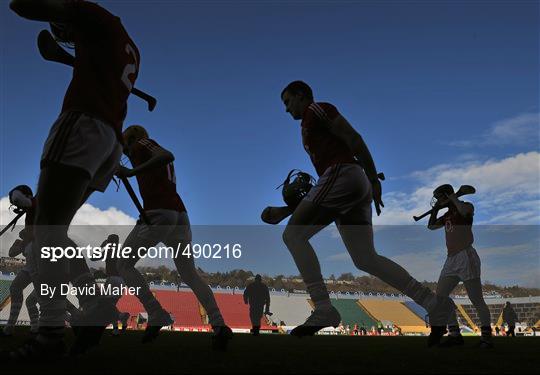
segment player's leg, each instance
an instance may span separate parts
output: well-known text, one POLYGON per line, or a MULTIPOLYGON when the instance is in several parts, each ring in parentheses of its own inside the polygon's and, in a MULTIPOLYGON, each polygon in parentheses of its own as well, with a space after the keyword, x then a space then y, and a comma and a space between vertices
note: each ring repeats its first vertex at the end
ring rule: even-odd
POLYGON ((138 248, 152 246, 156 244, 155 240, 149 240, 139 236, 142 224, 137 224, 128 236, 123 247, 125 248, 129 247, 133 250, 128 258, 119 259, 117 265, 119 273, 128 287, 133 287, 138 288, 139 292, 137 296, 140 301, 149 315, 161 312, 163 310, 160 304, 150 290, 149 286, 143 276, 135 267, 142 254, 138 254, 138 248))
POLYGON ((199 274, 196 269, 193 257, 181 256, 181 255, 173 260, 182 279, 191 289, 207 313, 210 324, 214 332, 213 340, 215 349, 225 349, 228 340, 232 339, 232 330, 226 324, 212 292, 208 285, 199 274))
POLYGON ((292 255, 306 286, 311 299, 315 306, 315 310, 305 323, 293 330, 290 334, 301 336, 310 335, 327 326, 337 326, 341 320, 338 312, 332 306, 327 289, 324 283, 319 262, 314 250, 309 241, 315 234, 334 221, 337 214, 332 210, 320 206, 305 199, 300 202, 292 215, 283 233, 283 240, 292 255))
POLYGON ((38 292, 38 298, 40 306, 39 333, 38 340, 46 337, 50 338, 54 337, 58 338, 63 335, 66 306, 66 298, 59 293, 60 285, 69 283, 69 265, 67 259, 63 258, 56 261, 49 259, 41 258, 41 248, 51 246, 59 246, 63 248, 74 245, 68 237, 67 233, 69 225, 81 203, 86 193, 90 178, 88 172, 80 168, 56 164, 51 164, 41 171, 37 195, 39 197, 36 212, 34 230, 33 253, 37 266, 37 279, 35 283, 35 288, 38 292), (57 288, 53 296, 43 295, 41 285, 57 288))
MULTIPOLYGON (((445 341, 440 344, 441 347, 447 347, 465 344, 462 337, 457 319, 457 315, 455 311, 451 314, 448 324, 448 329, 449 333, 448 337, 445 341)), ((436 295, 444 297, 449 297, 451 293, 458 284, 460 282, 460 278, 458 276, 446 275, 444 274, 446 266, 446 263, 442 271, 438 281, 437 286, 436 295)), ((434 336, 433 340, 438 340, 434 336)))
POLYGON ((346 213, 342 215, 336 220, 336 224, 346 247, 353 260, 354 264, 360 269, 377 277, 411 298, 417 303, 425 308, 429 312, 432 331, 443 331, 455 307, 451 299, 436 296, 430 289, 424 286, 410 275, 405 269, 393 261, 377 253, 374 246, 373 237, 373 230, 371 224, 371 206, 364 203, 359 203, 346 213))
POLYGON ((35 292, 35 288, 27 297, 25 302, 29 316, 30 320, 30 334, 37 334, 39 326, 39 319, 38 300, 36 290, 35 292))
POLYGON ((159 333, 160 329, 173 323, 169 313, 165 311, 157 299, 151 291, 148 284, 142 275, 135 267, 142 254, 139 249, 146 248, 156 245, 163 238, 165 238, 164 229, 161 225, 155 225, 159 220, 158 214, 147 212, 147 215, 152 223, 151 227, 139 221, 127 237, 123 247, 132 249, 130 256, 126 258, 119 259, 117 265, 119 273, 127 286, 137 288, 138 292, 137 297, 148 313, 148 322, 143 339, 143 343, 149 342, 155 339, 159 333))
POLYGON ((190 250, 192 237, 189 218, 186 212, 179 213, 169 211, 170 218, 169 221, 176 224, 170 227, 170 232, 167 236, 165 243, 174 249, 180 248, 182 251, 175 255, 174 261, 178 272, 183 281, 190 287, 208 315, 209 323, 212 327, 214 334, 212 339, 214 349, 223 350, 227 348, 227 343, 232 337, 232 331, 226 324, 214 296, 207 282, 202 279, 195 266, 194 257, 183 254, 186 247, 190 250))
POLYGON ((10 312, 8 320, 4 327, 3 331, 0 331, 0 337, 10 337, 13 333, 13 329, 16 324, 23 302, 23 292, 26 287, 31 284, 31 277, 29 272, 24 269, 19 271, 10 286, 10 299, 11 301, 10 312))
POLYGON ((252 328, 251 332, 254 336, 258 336, 260 331, 261 321, 263 313, 263 306, 256 305, 252 305, 250 304, 249 312, 250 316, 250 320, 252 324, 252 328))
POLYGON ((491 338, 492 337, 491 326, 491 318, 489 309, 483 297, 482 286, 480 278, 476 278, 463 281, 468 295, 479 316, 481 324, 481 341, 480 343, 481 347, 488 348, 493 346, 491 338))

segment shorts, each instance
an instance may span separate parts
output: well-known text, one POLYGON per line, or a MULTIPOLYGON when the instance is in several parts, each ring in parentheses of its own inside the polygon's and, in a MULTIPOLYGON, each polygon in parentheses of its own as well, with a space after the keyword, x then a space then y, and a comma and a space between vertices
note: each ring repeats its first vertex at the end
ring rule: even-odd
POLYGON ((480 278, 480 274, 481 264, 480 259, 474 247, 470 246, 456 254, 451 256, 448 256, 446 260, 440 275, 440 278, 445 277, 457 277, 462 281, 467 281, 473 279, 480 278))
POLYGON ((184 243, 191 242, 192 236, 189 219, 186 211, 180 212, 174 210, 164 209, 145 210, 145 213, 151 225, 149 226, 140 219, 129 235, 125 242, 124 246, 133 246, 129 245, 134 242, 136 243, 143 242, 152 244, 152 246, 161 242, 168 246, 175 246, 179 243, 184 243))
POLYGON ((113 128, 101 120, 85 113, 73 111, 68 111, 61 114, 52 127, 46 140, 41 158, 41 169, 52 163, 56 163, 80 168, 88 172, 91 179, 90 188, 103 192, 110 182, 119 164, 122 153, 122 146, 118 141, 113 128))
POLYGON ((354 163, 346 163, 342 164, 336 164, 326 169, 322 176, 318 180, 315 186, 310 190, 305 199, 318 205, 336 211, 341 215, 345 214, 353 208, 360 208, 359 212, 363 221, 371 224, 372 220, 372 213, 371 209, 372 195, 371 184, 361 166, 354 163))

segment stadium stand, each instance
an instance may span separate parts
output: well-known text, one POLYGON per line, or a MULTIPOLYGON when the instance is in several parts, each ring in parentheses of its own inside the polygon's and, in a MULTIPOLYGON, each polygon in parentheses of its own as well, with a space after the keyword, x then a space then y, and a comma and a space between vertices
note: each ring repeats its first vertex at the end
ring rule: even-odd
POLYGON ((422 320, 425 321, 427 313, 427 311, 421 306, 415 302, 413 301, 406 301, 402 303, 408 308, 422 320))
MULTIPOLYGON (((241 329, 251 328, 251 322, 249 316, 249 309, 248 305, 244 304, 243 295, 222 293, 214 293, 216 300, 226 323, 228 325, 232 328, 243 328, 241 329)), ((261 329, 271 329, 264 315, 261 320, 261 329)))
POLYGON ((430 329, 425 326, 425 322, 421 319, 407 307, 398 301, 369 299, 359 301, 360 305, 370 314, 376 319, 382 321, 389 321, 401 328, 402 333, 428 333, 430 329))
POLYGON ((10 293, 9 289, 12 282, 11 280, 0 280, 0 309, 2 309, 8 298, 10 293))
POLYGON ((372 326, 376 326, 377 322, 370 317, 357 302, 356 300, 350 299, 332 299, 331 301, 333 306, 338 310, 341 316, 343 325, 347 325, 354 326, 354 324, 363 325, 368 329, 372 326))
POLYGON ((199 303, 195 296, 192 292, 183 291, 181 292, 160 290, 156 290, 155 293, 157 299, 158 299, 165 310, 172 314, 175 320, 174 326, 191 327, 198 327, 204 325, 199 307, 199 303))
MULTIPOLYGON (((512 305, 518 317, 518 321, 534 325, 537 319, 536 317, 540 311, 540 307, 538 303, 530 302, 525 302, 521 303, 513 303, 512 305)), ((488 304, 491 316, 491 322, 498 325, 502 324, 502 311, 505 304, 488 304)), ((475 325, 479 325, 480 323, 479 317, 476 310, 472 304, 463 304, 462 306, 466 313, 468 314, 475 325)))
POLYGON ((306 296, 297 296, 275 295, 271 295, 270 309, 273 313, 272 320, 277 323, 283 322, 289 326, 296 326, 302 324, 311 313, 311 309, 308 303, 306 296))
POLYGON ((462 304, 456 304, 456 312, 458 319, 458 323, 459 321, 462 325, 464 323, 474 331, 478 331, 479 329, 476 323, 472 320, 470 316, 465 309, 462 304))

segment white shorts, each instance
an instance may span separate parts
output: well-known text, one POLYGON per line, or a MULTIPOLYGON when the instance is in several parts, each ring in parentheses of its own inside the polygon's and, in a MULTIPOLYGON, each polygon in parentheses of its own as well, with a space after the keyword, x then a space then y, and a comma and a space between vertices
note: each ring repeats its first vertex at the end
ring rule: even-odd
POLYGON ((88 172, 91 179, 90 188, 103 192, 109 184, 120 161, 122 153, 122 148, 112 127, 99 119, 80 112, 70 111, 61 114, 52 127, 45 143, 41 159, 41 167, 45 166, 49 163, 56 163, 80 168, 88 172))
POLYGON ((462 281, 467 281, 473 279, 480 278, 480 274, 481 264, 480 259, 474 247, 470 246, 469 247, 452 256, 447 257, 439 278, 446 277, 457 277, 462 281))
POLYGON ((147 243, 151 246, 161 242, 168 246, 175 246, 179 243, 184 243, 191 242, 192 236, 189 219, 186 212, 179 212, 174 210, 164 209, 146 210, 145 212, 151 224, 150 227, 140 219, 137 223, 126 239, 124 246, 129 246, 133 248, 132 244, 147 243))
POLYGON ((327 168, 323 174, 318 180, 316 185, 310 190, 305 199, 323 207, 331 209, 341 214, 345 214, 353 208, 362 208, 358 210, 361 214, 361 219, 368 223, 372 222, 372 214, 371 210, 372 194, 371 185, 363 169, 360 165, 351 163, 337 164, 327 168))

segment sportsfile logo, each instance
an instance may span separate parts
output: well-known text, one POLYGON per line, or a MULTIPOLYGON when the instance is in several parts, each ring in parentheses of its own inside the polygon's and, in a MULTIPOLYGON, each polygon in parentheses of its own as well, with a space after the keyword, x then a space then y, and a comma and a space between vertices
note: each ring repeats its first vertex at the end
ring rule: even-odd
POLYGON ((121 243, 117 244, 109 244, 99 247, 90 245, 73 247, 75 246, 62 247, 58 246, 48 247, 42 247, 40 254, 41 259, 47 259, 53 262, 63 259, 83 259, 87 258, 94 261, 100 260, 104 262, 108 259, 133 259, 137 258, 160 259, 165 259, 182 257, 198 259, 240 259, 242 255, 242 245, 237 243, 235 244, 190 244, 184 245, 179 243, 176 248, 164 245, 162 246, 141 247, 134 249, 128 246, 124 247, 121 243))

